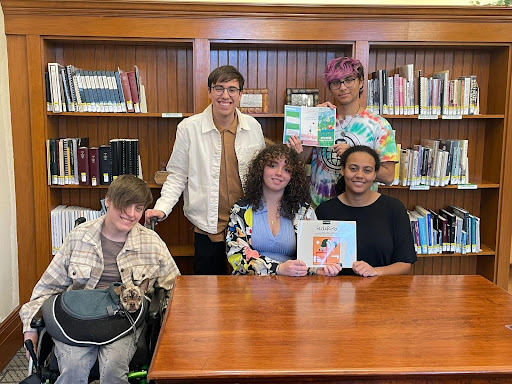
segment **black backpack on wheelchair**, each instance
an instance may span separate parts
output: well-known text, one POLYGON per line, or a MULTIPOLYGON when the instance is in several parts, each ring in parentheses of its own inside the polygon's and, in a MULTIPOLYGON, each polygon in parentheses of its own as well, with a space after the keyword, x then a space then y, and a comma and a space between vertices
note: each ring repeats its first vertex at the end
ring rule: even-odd
MULTIPOLYGON (((135 354, 130 363, 130 370, 128 377, 130 383, 138 383, 143 384, 147 383, 147 370, 153 354, 167 302, 165 289, 157 288, 152 295, 147 318, 137 344, 137 348, 135 354)), ((44 322, 41 310, 34 317, 31 322, 31 327, 37 329, 39 333, 39 345, 37 355, 33 348, 32 342, 28 340, 25 344, 28 350, 32 349, 31 355, 35 365, 36 371, 19 384, 29 384, 54 383, 57 379, 59 375, 59 370, 57 360, 53 352, 53 341, 51 337, 44 328, 44 322)), ((89 382, 99 379, 99 373, 98 360, 90 371, 89 382)))

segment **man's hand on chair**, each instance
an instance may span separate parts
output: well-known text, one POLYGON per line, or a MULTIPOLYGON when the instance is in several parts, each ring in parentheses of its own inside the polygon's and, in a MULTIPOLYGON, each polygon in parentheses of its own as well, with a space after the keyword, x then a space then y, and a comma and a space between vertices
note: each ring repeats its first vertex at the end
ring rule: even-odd
POLYGON ((150 223, 150 218, 152 217, 156 217, 160 220, 161 220, 165 217, 165 213, 159 210, 153 209, 147 209, 145 213, 145 223, 148 224, 150 223))

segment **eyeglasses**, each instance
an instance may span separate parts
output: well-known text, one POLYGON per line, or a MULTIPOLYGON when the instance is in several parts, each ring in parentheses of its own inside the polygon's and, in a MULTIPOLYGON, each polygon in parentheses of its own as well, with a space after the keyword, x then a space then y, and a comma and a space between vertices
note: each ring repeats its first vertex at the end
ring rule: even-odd
POLYGON ((336 90, 340 88, 343 83, 346 86, 344 87, 350 88, 354 86, 355 82, 356 79, 353 77, 348 77, 350 78, 346 78, 343 80, 335 80, 330 82, 329 85, 330 89, 336 90))
POLYGON ((240 89, 233 86, 228 87, 226 88, 220 85, 216 85, 216 86, 211 87, 216 95, 220 96, 223 95, 225 90, 227 90, 229 96, 234 96, 238 94, 239 91, 240 93, 240 89))

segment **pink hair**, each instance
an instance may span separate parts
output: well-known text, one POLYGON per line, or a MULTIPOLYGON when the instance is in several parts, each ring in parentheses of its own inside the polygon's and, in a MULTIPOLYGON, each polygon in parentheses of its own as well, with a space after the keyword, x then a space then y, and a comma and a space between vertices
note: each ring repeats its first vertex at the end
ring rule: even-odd
POLYGON ((364 81, 364 70, 362 65, 359 60, 346 57, 339 57, 331 60, 328 64, 324 72, 324 79, 326 87, 329 87, 329 83, 332 81, 342 79, 350 75, 356 76, 360 81, 364 81))

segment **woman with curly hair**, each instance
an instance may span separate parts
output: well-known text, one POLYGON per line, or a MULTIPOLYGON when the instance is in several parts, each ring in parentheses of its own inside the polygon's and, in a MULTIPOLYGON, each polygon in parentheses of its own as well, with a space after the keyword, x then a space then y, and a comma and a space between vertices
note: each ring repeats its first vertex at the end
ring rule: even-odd
POLYGON ((297 152, 283 144, 269 146, 260 152, 250 163, 244 180, 245 196, 234 205, 231 211, 226 242, 228 260, 233 268, 233 274, 277 275, 302 276, 308 274, 337 275, 342 268, 338 265, 329 265, 323 268, 308 268, 304 262, 296 259, 296 228, 299 220, 317 219, 309 204, 310 200, 307 177, 304 169, 304 165, 297 152))

